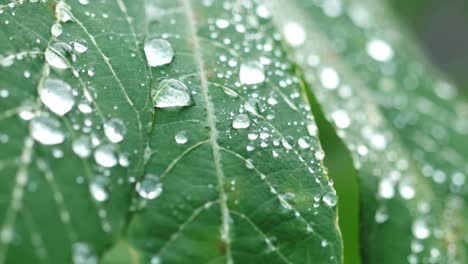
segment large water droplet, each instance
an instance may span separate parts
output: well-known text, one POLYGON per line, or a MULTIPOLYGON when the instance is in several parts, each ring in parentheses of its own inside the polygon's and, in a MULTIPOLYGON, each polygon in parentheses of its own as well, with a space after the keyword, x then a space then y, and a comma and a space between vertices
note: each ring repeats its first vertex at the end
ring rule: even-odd
POLYGON ((91 154, 91 141, 89 137, 85 136, 80 136, 79 138, 73 141, 72 145, 72 149, 74 153, 78 156, 82 158, 86 158, 90 156, 91 154))
POLYGON ((153 174, 148 174, 144 176, 144 177, 141 181, 136 184, 136 190, 137 192, 142 198, 151 200, 156 198, 159 197, 162 192, 163 188, 161 183, 159 177, 153 174))
POLYGON ((101 166, 109 168, 114 166, 117 165, 118 161, 115 151, 115 148, 111 145, 101 145, 95 150, 94 154, 94 158, 97 164, 101 166))
POLYGON ((72 258, 73 264, 96 264, 98 263, 98 259, 89 245, 85 243, 82 242, 78 242, 73 244, 72 253, 72 258))
POLYGON ((32 120, 30 124, 31 136, 37 141, 45 145, 54 145, 59 144, 63 142, 65 138, 65 136, 61 128, 60 122, 58 120, 48 116, 41 115, 36 117, 32 120))
POLYGON ((52 36, 57 37, 61 35, 62 33, 62 27, 60 23, 54 23, 51 27, 51 32, 52 36))
POLYGON ((248 115, 246 114, 240 114, 234 118, 232 125, 233 128, 238 129, 244 129, 249 127, 250 125, 250 119, 248 115))
POLYGON ((121 120, 116 118, 113 118, 104 123, 104 131, 106 136, 111 142, 116 143, 121 142, 124 138, 125 135, 127 131, 125 124, 121 120))
POLYGON ((157 90, 152 90, 152 96, 155 107, 160 108, 181 107, 194 105, 191 94, 189 90, 185 84, 177 80, 173 79, 165 79, 160 82, 157 90))
POLYGON ((169 64, 174 56, 174 51, 170 43, 166 40, 157 38, 146 40, 144 45, 144 49, 147 60, 149 66, 153 67, 160 66, 167 64, 169 64))
POLYGON ((260 62, 256 61, 250 61, 242 64, 241 63, 239 74, 240 82, 244 84, 256 84, 261 83, 265 81, 265 77, 264 68, 263 66, 260 62))
POLYGON ((48 47, 45 52, 45 58, 48 64, 53 67, 59 69, 66 69, 70 67, 69 64, 71 63, 67 60, 70 59, 74 62, 74 53, 73 55, 71 46, 66 43, 62 42, 55 42, 48 47))
POLYGON ((71 86, 67 83, 61 80, 48 78, 44 82, 40 94, 40 99, 50 110, 58 115, 62 116, 69 112, 72 108, 75 102, 71 86))
POLYGON ((328 192, 322 197, 322 201, 329 206, 336 206, 337 202, 337 197, 335 192, 328 192))
POLYGON ((179 132, 175 135, 175 140, 177 144, 183 144, 187 143, 188 139, 188 135, 187 131, 183 130, 179 132))

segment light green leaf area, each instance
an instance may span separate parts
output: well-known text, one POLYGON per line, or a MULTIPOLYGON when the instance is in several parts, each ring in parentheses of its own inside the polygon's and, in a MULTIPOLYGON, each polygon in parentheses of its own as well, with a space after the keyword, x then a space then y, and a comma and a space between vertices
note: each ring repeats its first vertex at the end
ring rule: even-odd
POLYGON ((305 79, 314 95, 321 104, 327 117, 335 126, 339 135, 351 151, 356 166, 361 172, 361 236, 362 258, 365 263, 467 263, 467 213, 468 189, 465 183, 468 170, 467 165, 468 104, 457 96, 457 90, 435 70, 431 68, 418 49, 409 41, 402 26, 398 24, 386 10, 385 5, 371 1, 303 1, 297 0, 285 5, 280 1, 265 1, 274 11, 273 17, 278 26, 282 27, 285 39, 291 47, 291 55, 302 68, 305 79))
POLYGON ((36 1, 0 2, 0 154, 0 263, 97 263, 102 256, 110 263, 120 261, 149 263, 341 263, 341 241, 336 222, 336 196, 322 163, 323 155, 303 87, 294 66, 289 60, 264 7, 257 7, 250 1, 84 1, 36 1), (172 62, 149 68, 156 58, 145 59, 144 45, 152 40, 158 40, 157 52, 166 51, 158 60, 171 58, 172 62), (121 258, 115 257, 125 250, 129 253, 121 258), (168 56, 172 48, 176 56, 168 56))

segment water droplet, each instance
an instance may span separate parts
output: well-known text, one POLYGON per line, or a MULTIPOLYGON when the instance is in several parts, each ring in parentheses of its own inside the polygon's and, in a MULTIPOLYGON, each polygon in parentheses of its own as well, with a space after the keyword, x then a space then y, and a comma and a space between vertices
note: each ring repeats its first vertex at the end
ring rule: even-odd
POLYGON ((229 25, 230 24, 228 20, 224 19, 217 19, 215 22, 216 26, 221 29, 224 29, 228 27, 229 25))
POLYGON ((12 227, 11 226, 7 226, 0 230, 0 241, 6 244, 12 242, 14 238, 14 231, 12 227))
POLYGON ((48 47, 45 52, 45 58, 48 64, 53 67, 59 69, 68 69, 70 64, 68 60, 70 57, 74 62, 74 55, 72 52, 72 48, 67 44, 63 42, 55 42, 48 47))
POLYGON ((73 244, 72 253, 72 258, 73 264, 96 264, 98 263, 98 259, 89 245, 85 243, 82 242, 78 242, 73 244))
POLYGON ((161 258, 158 256, 153 256, 152 258, 151 256, 150 263, 151 264, 161 264, 162 262, 161 263, 161 258))
POLYGON ((125 135, 127 131, 126 127, 122 120, 121 120, 117 118, 113 118, 104 123, 104 132, 106 136, 111 142, 116 143, 121 142, 124 138, 125 135))
POLYGON ((366 47, 368 55, 372 57, 374 60, 382 62, 388 61, 392 59, 394 55, 394 52, 392 48, 389 44, 382 40, 378 39, 373 39, 368 42, 366 47))
POLYGON ((424 239, 428 238, 431 234, 431 232, 428 226, 426 221, 423 219, 417 219, 413 222, 412 227, 412 231, 414 236, 418 239, 424 239))
POLYGON ((145 40, 144 49, 147 60, 149 66, 154 67, 161 66, 167 64, 171 62, 174 56, 174 51, 170 43, 167 40, 156 38, 145 40))
POLYGON ((250 119, 248 115, 246 114, 239 114, 239 115, 235 117, 233 123, 232 122, 232 127, 236 129, 244 129, 249 127, 250 125, 250 119))
POLYGON ((256 61, 248 61, 250 62, 243 63, 241 64, 239 74, 240 82, 244 84, 256 84, 261 83, 265 81, 265 77, 264 68, 262 64, 256 61))
POLYGON ((406 181, 402 181, 399 185, 399 190, 400 196, 404 199, 408 200, 412 199, 415 195, 415 190, 413 186, 410 182, 406 181))
POLYGON ((246 167, 249 169, 254 169, 255 167, 253 164, 253 160, 251 159, 246 159, 245 162, 246 167))
POLYGON ((34 139, 42 144, 47 145, 54 145, 59 144, 63 142, 65 138, 65 136, 61 128, 60 122, 58 120, 48 116, 42 115, 36 117, 31 121, 30 125, 31 135, 34 139))
POLYGON ((321 160, 323 160, 325 156, 325 153, 321 150, 317 150, 314 155, 316 159, 321 160))
POLYGON ((324 247, 328 246, 328 241, 324 240, 321 241, 321 246, 324 247))
POLYGON ((287 42, 292 46, 294 47, 298 47, 302 45, 305 41, 306 34, 302 26, 297 23, 293 22, 290 22, 285 25, 283 29, 283 33, 287 42))
POLYGON ((388 210, 386 206, 381 206, 376 210, 374 218, 377 224, 378 223, 383 223, 387 221, 389 217, 388 210))
POLYGON ((160 108, 179 107, 190 106, 194 104, 192 97, 190 92, 185 84, 177 80, 173 79, 165 79, 160 82, 157 91, 155 88, 152 92, 152 96, 155 107, 160 108))
POLYGON ((336 193, 331 191, 331 192, 326 193, 322 198, 322 201, 329 206, 333 207, 336 206, 337 202, 337 198, 336 193))
POLYGON ((90 184, 89 188, 91 193, 93 197, 96 201, 101 202, 106 201, 108 198, 108 194, 103 184, 99 182, 94 182, 90 184))
POLYGON ((104 167, 111 168, 109 167, 114 167, 118 162, 115 151, 114 147, 111 145, 101 145, 95 150, 94 154, 94 158, 97 164, 104 167))
POLYGON ((305 136, 300 138, 299 137, 298 143, 300 148, 305 149, 310 148, 311 142, 310 143, 310 138, 305 136))
POLYGON ((48 78, 44 82, 40 94, 40 99, 50 110, 58 115, 63 116, 71 110, 75 103, 73 94, 71 86, 67 83, 61 80, 48 78))
POLYGON ((87 51, 88 47, 86 40, 77 40, 73 42, 73 49, 78 53, 83 53, 87 51))
POLYGON ((9 91, 5 89, 1 89, 0 92, 0 98, 7 98, 9 95, 9 91))
POLYGON ((380 181, 379 186, 379 196, 385 199, 390 199, 394 197, 395 193, 394 187, 394 183, 392 179, 388 178, 384 178, 380 181))
POLYGON ((179 132, 175 135, 175 140, 177 144, 183 144, 187 143, 188 139, 188 135, 187 131, 184 130, 179 132))
POLYGON ((342 110, 337 110, 331 114, 331 116, 335 124, 338 128, 342 128, 342 129, 346 128, 350 125, 351 121, 346 111, 342 110))
POLYGON ((86 158, 90 156, 91 154, 91 142, 89 137, 85 136, 80 136, 79 138, 73 141, 72 145, 72 149, 74 153, 78 156, 82 158, 86 158))
POLYGON ((67 22, 72 20, 71 13, 71 7, 67 4, 64 2, 61 1, 56 4, 55 14, 56 12, 56 17, 58 17, 59 21, 63 22, 67 22))
POLYGON ((163 189, 159 177, 153 174, 148 174, 144 176, 144 177, 141 181, 136 184, 136 190, 137 192, 142 198, 151 200, 156 198, 159 197, 162 192, 163 189))
POLYGON ((320 73, 320 80, 323 86, 328 89, 333 90, 337 88, 340 83, 340 79, 338 74, 334 69, 329 67, 326 67, 322 69, 320 73))
POLYGON ((61 35, 62 33, 62 27, 60 23, 54 23, 51 28, 51 32, 52 36, 57 37, 61 35))

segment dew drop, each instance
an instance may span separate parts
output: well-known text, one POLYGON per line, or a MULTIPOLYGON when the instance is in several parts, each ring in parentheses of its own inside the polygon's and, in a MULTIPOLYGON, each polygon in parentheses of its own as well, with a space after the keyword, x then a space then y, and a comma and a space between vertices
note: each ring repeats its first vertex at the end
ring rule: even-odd
POLYGON ((299 147, 303 149, 311 148, 310 147, 311 145, 310 138, 305 136, 300 138, 299 137, 298 143, 299 147))
POLYGON ((73 244, 72 253, 72 258, 73 264, 96 264, 98 263, 98 259, 89 245, 85 243, 82 242, 78 242, 73 244))
POLYGON ((399 184, 398 188, 400 195, 403 199, 408 200, 412 199, 415 195, 415 190, 411 183, 407 182, 408 181, 404 181, 399 184))
POLYGON ((107 200, 108 198, 108 194, 103 184, 98 182, 94 182, 90 184, 89 188, 92 195, 95 200, 99 202, 103 202, 107 200))
POLYGON ((94 154, 94 158, 97 164, 104 167, 108 168, 113 167, 118 164, 118 159, 117 159, 114 147, 111 145, 101 145, 95 150, 94 154))
POLYGON ((374 218, 377 224, 378 223, 382 223, 386 222, 389 218, 389 215, 388 210, 386 206, 381 206, 376 210, 374 218))
POLYGON ((57 37, 61 35, 62 33, 62 27, 60 23, 54 23, 51 27, 51 32, 52 36, 57 37))
POLYGON ((382 62, 388 61, 392 59, 394 55, 394 52, 392 48, 389 44, 382 40, 377 39, 373 39, 368 42, 366 47, 368 55, 377 61, 382 62))
POLYGON ((329 206, 333 207, 336 206, 337 202, 337 197, 335 192, 328 192, 322 197, 322 201, 329 206))
POLYGON ((331 116, 335 124, 338 128, 342 128, 342 129, 346 128, 350 125, 351 121, 346 111, 342 110, 337 110, 331 114, 331 116))
POLYGON ((73 42, 73 49, 78 53, 83 53, 87 51, 88 47, 86 40, 77 40, 73 42))
POLYGON ((290 22, 285 25, 283 29, 283 33, 287 42, 292 46, 294 47, 298 47, 302 45, 305 41, 306 34, 302 26, 297 23, 293 22, 290 22))
POLYGON ((88 136, 80 136, 79 138, 73 141, 72 145, 72 149, 74 153, 78 156, 82 158, 86 158, 90 156, 91 154, 91 142, 88 136))
POLYGON ((340 79, 338 74, 334 69, 329 67, 326 67, 322 69, 320 73, 320 80, 323 86, 328 89, 333 90, 337 88, 340 83, 340 79))
POLYGON ((116 143, 121 142, 124 138, 125 135, 127 131, 126 127, 122 120, 121 120, 117 118, 113 118, 104 123, 104 132, 106 136, 111 142, 116 143))
POLYGON ((394 182, 389 178, 384 178, 380 181, 379 186, 379 190, 378 192, 379 196, 385 199, 390 199, 394 197, 395 193, 394 186, 394 182))
POLYGON ((72 48, 67 44, 63 42, 55 42, 48 47, 45 52, 45 58, 48 64, 53 67, 59 69, 66 69, 70 68, 68 60, 70 57, 74 62, 74 55, 72 52, 72 48))
POLYGON ((158 197, 159 197, 163 190, 162 184, 160 181, 159 177, 153 174, 148 174, 144 176, 144 177, 141 181, 137 182, 136 186, 136 190, 137 192, 142 198, 152 200, 158 197))
POLYGON ((250 125, 250 119, 248 115, 246 114, 238 114, 234 119, 232 125, 233 128, 238 129, 244 129, 249 127, 250 125))
POLYGON ((188 135, 187 131, 183 130, 184 131, 179 131, 175 136, 175 140, 177 144, 183 144, 187 143, 188 139, 188 135))
POLYGON ((180 81, 173 79, 165 79, 160 82, 157 91, 155 88, 152 92, 152 96, 155 107, 160 108, 182 107, 186 106, 190 106, 194 104, 191 93, 185 84, 180 81))
POLYGON ((224 19, 217 19, 215 22, 216 26, 221 29, 224 29, 228 27, 229 25, 230 24, 228 20, 224 19))
POLYGON ((63 142, 65 138, 65 136, 61 128, 60 122, 58 120, 48 116, 41 115, 36 117, 32 120, 30 124, 31 136, 37 141, 42 144, 47 145, 54 145, 59 144, 63 142))
POLYGON ((264 68, 262 64, 257 61, 250 61, 241 64, 239 74, 240 82, 244 84, 255 84, 262 83, 265 81, 265 77, 264 68))
POLYGON ((62 116, 69 112, 73 107, 75 102, 71 86, 67 83, 61 80, 48 78, 44 82, 40 94, 40 98, 44 105, 48 107, 51 111, 58 115, 62 116))
POLYGON ((174 56, 174 51, 171 44, 167 41, 163 39, 157 38, 151 38, 153 39, 146 40, 144 46, 144 50, 147 60, 149 66, 154 67, 160 66, 171 63, 174 56))
POLYGON ((423 219, 417 219, 413 222, 412 227, 412 231, 414 236, 418 239, 424 239, 428 238, 431 234, 431 232, 428 226, 426 221, 423 219))

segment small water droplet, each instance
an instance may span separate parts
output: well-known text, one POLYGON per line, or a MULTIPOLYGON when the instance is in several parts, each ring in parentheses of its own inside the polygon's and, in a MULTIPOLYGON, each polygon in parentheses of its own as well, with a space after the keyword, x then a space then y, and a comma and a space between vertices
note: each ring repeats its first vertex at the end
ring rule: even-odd
POLYGON ((126 127, 122 120, 121 120, 117 118, 111 118, 111 119, 104 123, 104 132, 106 136, 111 142, 116 143, 121 142, 124 138, 125 135, 127 131, 126 127))
POLYGON ((51 32, 52 36, 57 37, 61 35, 62 33, 62 27, 60 23, 54 23, 51 27, 51 32))
POLYGON ((155 107, 160 108, 180 107, 189 106, 193 105, 194 103, 190 92, 186 85, 180 81, 173 79, 165 79, 160 82, 157 91, 155 88, 152 92, 152 96, 155 107))
POLYGON ((412 227, 412 231, 414 236, 418 239, 424 239, 428 238, 431 234, 431 232, 428 226, 426 221, 423 219, 417 219, 413 222, 412 227))
POLYGON ((96 255, 94 253, 92 249, 87 243, 82 242, 78 242, 73 244, 72 253, 72 258, 73 264, 96 264, 98 263, 98 259, 96 255))
POLYGON ((161 66, 167 64, 171 62, 174 56, 174 51, 171 44, 167 41, 163 39, 157 38, 145 40, 144 49, 147 60, 149 66, 154 67, 161 66))
POLYGON ((73 49, 78 53, 83 53, 87 51, 88 47, 86 40, 77 40, 73 42, 73 49))
POLYGON ((390 199, 394 197, 395 192, 394 187, 394 183, 392 179, 388 178, 384 178, 380 181, 379 186, 379 190, 378 192, 380 197, 387 199, 390 199))
POLYGON ((146 174, 143 179, 136 184, 136 190, 137 192, 142 198, 151 200, 156 198, 159 197, 163 190, 162 184, 160 181, 159 177, 153 174, 146 174))
POLYGON ((392 59, 394 55, 394 52, 391 46, 386 42, 382 40, 378 39, 372 39, 367 43, 367 47, 366 47, 368 55, 372 57, 373 59, 377 61, 382 62, 388 61, 392 59))
POLYGON ((310 148, 311 144, 310 138, 306 136, 302 136, 304 137, 299 138, 298 143, 300 148, 305 149, 310 148))
POLYGON ((375 219, 376 223, 383 223, 387 221, 389 217, 389 215, 388 210, 386 206, 381 206, 376 210, 375 215, 375 219))
POLYGON ((34 139, 42 144, 47 145, 54 145, 59 144, 63 142, 65 138, 65 136, 61 128, 60 122, 58 120, 48 116, 42 115, 36 117, 31 121, 30 125, 31 135, 34 139))
POLYGON ((152 258, 151 256, 150 263, 151 264, 161 264, 162 262, 161 263, 161 258, 158 256, 153 256, 152 258))
POLYGON ((403 199, 409 200, 413 198, 414 197, 416 192, 413 185, 408 181, 403 181, 401 182, 400 182, 398 188, 400 195, 403 199))
POLYGON ((262 64, 260 62, 256 61, 250 61, 241 64, 239 74, 240 82, 244 84, 255 84, 262 83, 265 81, 265 77, 264 68, 262 64))
POLYGON ((287 42, 293 47, 297 47, 301 46, 305 42, 306 34, 306 33, 304 29, 300 24, 294 22, 290 22, 285 25, 283 29, 283 33, 287 42))
POLYGON ((177 144, 183 144, 187 143, 188 139, 188 135, 187 131, 183 130, 184 131, 179 131, 175 136, 175 140, 177 144))
POLYGON ((337 88, 340 83, 340 79, 338 74, 334 69, 329 67, 326 67, 322 69, 320 73, 320 80, 323 86, 328 89, 333 90, 337 88))
POLYGON ((346 111, 342 110, 337 110, 331 114, 331 116, 336 126, 343 129, 349 127, 349 126, 351 123, 351 121, 346 111))
POLYGON ((233 123, 232 122, 232 127, 236 129, 244 129, 249 127, 250 125, 250 119, 248 115, 246 114, 239 114, 239 115, 235 117, 233 123))
POLYGON ((67 43, 61 42, 55 42, 48 47, 45 52, 45 58, 48 64, 53 67, 59 69, 67 69, 70 67, 68 59, 70 59, 74 62, 74 55, 72 52, 72 48, 67 43))
POLYGON ((71 110, 75 103, 73 94, 71 86, 67 83, 61 80, 48 78, 44 82, 40 94, 40 99, 50 110, 58 115, 63 116, 71 110))
POLYGON ((93 197, 96 201, 101 202, 106 201, 108 198, 108 194, 103 184, 97 181, 92 183, 91 183, 89 187, 91 193, 93 197))
POLYGON ((230 24, 228 20, 224 19, 217 19, 215 22, 216 26, 221 29, 224 29, 228 27, 229 25, 230 24))
POLYGON ((101 166, 109 168, 114 166, 117 165, 118 161, 116 156, 115 149, 112 145, 108 144, 109 145, 102 145, 97 148, 94 153, 94 158, 97 164, 101 166))
POLYGON ((86 158, 90 156, 91 154, 91 141, 89 137, 85 136, 81 136, 72 142, 72 149, 74 153, 78 156, 82 158, 86 158))
POLYGON ((322 201, 329 206, 333 207, 336 206, 337 202, 337 197, 335 192, 328 192, 322 197, 322 201))

